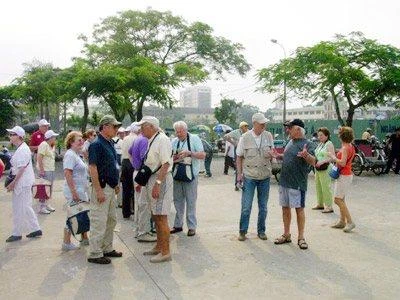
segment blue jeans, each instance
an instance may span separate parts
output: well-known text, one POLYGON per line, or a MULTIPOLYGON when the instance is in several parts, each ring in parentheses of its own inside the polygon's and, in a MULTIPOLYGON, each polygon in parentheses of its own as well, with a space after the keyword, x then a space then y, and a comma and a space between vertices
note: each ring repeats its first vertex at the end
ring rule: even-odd
POLYGON ((260 234, 265 233, 266 229, 265 223, 267 215, 267 204, 269 195, 270 183, 270 178, 268 178, 261 180, 252 179, 244 177, 243 188, 241 203, 240 231, 240 233, 246 234, 248 230, 250 216, 251 212, 255 189, 257 187, 258 208, 259 208, 257 227, 257 233, 260 234))

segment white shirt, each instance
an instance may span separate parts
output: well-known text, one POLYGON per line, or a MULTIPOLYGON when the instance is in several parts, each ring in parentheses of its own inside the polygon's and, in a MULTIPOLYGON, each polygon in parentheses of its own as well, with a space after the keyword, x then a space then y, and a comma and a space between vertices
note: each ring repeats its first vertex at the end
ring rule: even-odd
POLYGON ((31 152, 27 144, 24 142, 18 147, 16 151, 13 155, 10 161, 11 163, 11 171, 13 175, 17 175, 19 169, 26 167, 22 175, 19 179, 14 189, 17 194, 23 187, 30 187, 34 184, 35 178, 31 158, 31 152))
POLYGON ((234 158, 234 145, 228 141, 226 141, 225 146, 225 156, 228 156, 234 158))
POLYGON ((130 159, 129 149, 130 149, 133 144, 134 141, 137 136, 136 134, 132 133, 131 133, 123 139, 121 147, 121 153, 122 151, 121 159, 130 159))
POLYGON ((118 138, 114 141, 118 141, 114 144, 114 147, 116 151, 117 154, 120 155, 122 154, 122 145, 123 139, 119 138, 118 138))
POLYGON ((171 143, 169 139, 164 133, 160 132, 157 136, 157 132, 148 142, 148 150, 147 157, 145 163, 153 172, 159 168, 162 164, 169 163, 169 167, 168 172, 172 171, 173 163, 172 152, 172 148, 171 143))

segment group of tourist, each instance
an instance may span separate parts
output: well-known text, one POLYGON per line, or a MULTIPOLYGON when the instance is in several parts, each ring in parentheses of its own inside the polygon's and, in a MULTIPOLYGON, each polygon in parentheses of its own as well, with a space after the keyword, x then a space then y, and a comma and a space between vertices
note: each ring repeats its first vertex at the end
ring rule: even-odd
MULTIPOLYGON (((116 211, 118 194, 122 194, 122 216, 128 220, 134 214, 135 236, 139 242, 155 242, 155 246, 145 252, 153 263, 165 262, 171 260, 169 243, 170 235, 183 232, 185 211, 188 237, 196 235, 197 224, 196 209, 198 182, 201 161, 207 158, 210 146, 203 138, 188 132, 187 124, 181 120, 173 124, 176 137, 172 140, 161 130, 158 118, 147 116, 125 128, 113 116, 107 115, 100 120, 98 130, 91 129, 83 134, 77 131, 70 131, 65 138, 66 151, 63 161, 63 167, 65 180, 63 192, 67 205, 90 201, 90 242, 87 232, 82 232, 80 244, 89 247, 88 263, 109 264, 112 258, 124 255, 113 247, 113 234, 117 222, 116 211), (169 228, 168 219, 173 201, 176 212, 173 228, 169 228)), ((290 224, 292 207, 296 210, 298 231, 297 242, 300 249, 307 249, 308 245, 304 237, 305 219, 304 211, 309 165, 314 166, 316 170, 317 205, 313 208, 326 213, 333 212, 332 204, 333 198, 340 210, 340 219, 331 227, 350 232, 355 226, 345 201, 352 183, 351 162, 356 152, 351 143, 355 136, 350 127, 340 127, 339 136, 342 143, 341 150, 336 154, 327 128, 319 128, 318 133, 318 147, 306 139, 304 122, 298 118, 283 124, 290 140, 281 155, 275 150, 273 137, 266 127, 268 121, 262 113, 252 115, 252 130, 245 121, 236 129, 225 136, 228 146, 226 154, 228 165, 235 165, 235 188, 242 190, 238 241, 246 241, 251 210, 256 188, 258 208, 257 235, 262 240, 267 240, 266 229, 267 208, 273 159, 282 159, 282 165, 279 186, 279 202, 282 208, 283 234, 273 242, 278 245, 291 242, 290 224), (333 163, 339 168, 340 175, 332 193, 330 174, 333 163)), ((20 240, 24 231, 29 238, 41 236, 42 232, 32 205, 32 186, 35 180, 32 159, 33 154, 38 176, 52 183, 54 179, 55 141, 58 134, 49 129, 49 122, 41 119, 38 131, 32 134, 30 149, 24 141, 25 131, 19 126, 8 129, 10 140, 17 148, 11 160, 13 177, 7 187, 8 191, 13 192, 13 231, 7 242, 20 240)), ((79 248, 71 240, 71 229, 66 221, 62 249, 67 251, 79 248)), ((49 214, 55 210, 46 199, 39 199, 39 213, 49 214)), ((205 174, 211 178, 209 164, 205 174)))

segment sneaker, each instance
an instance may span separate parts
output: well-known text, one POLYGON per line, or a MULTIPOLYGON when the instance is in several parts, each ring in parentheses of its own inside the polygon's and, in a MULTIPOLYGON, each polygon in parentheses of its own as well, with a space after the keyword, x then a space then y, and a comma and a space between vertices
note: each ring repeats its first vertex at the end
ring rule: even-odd
POLYGON ((89 239, 83 239, 80 241, 80 245, 83 246, 89 246, 89 239))
POLYGON ((312 210, 323 210, 324 208, 324 206, 316 205, 318 206, 313 207, 312 210))
POLYGON ((194 236, 196 233, 195 229, 189 229, 187 233, 187 236, 194 236))
POLYGON ((39 211, 39 214, 49 214, 52 213, 48 210, 47 210, 46 206, 42 206, 39 211))
POLYGON ((7 243, 17 241, 22 239, 22 236, 12 236, 14 235, 11 236, 8 238, 6 240, 7 243))
POLYGON ((34 238, 42 236, 42 232, 41 230, 37 230, 37 231, 32 232, 25 236, 28 238, 34 238))
POLYGON ((67 251, 76 250, 80 248, 72 243, 63 243, 62 246, 62 251, 67 251))
POLYGON ((238 239, 240 241, 245 241, 246 239, 246 234, 244 233, 240 233, 238 239))
POLYGON ((259 235, 258 233, 258 238, 260 238, 262 240, 267 240, 268 239, 266 234, 264 233, 260 233, 259 235))
POLYGON ((349 233, 356 227, 354 223, 349 223, 344 227, 343 231, 346 233, 349 233))
POLYGON ((166 255, 163 255, 160 253, 150 259, 150 262, 154 263, 158 263, 165 262, 173 260, 172 259, 170 254, 166 255))
POLYGON ((345 228, 346 224, 343 222, 339 220, 338 222, 331 226, 331 228, 341 229, 345 228))
POLYGON ((140 242, 155 242, 157 241, 157 237, 156 236, 149 233, 144 233, 146 234, 143 234, 137 237, 137 241, 140 242))
POLYGON ((49 211, 51 212, 55 212, 55 210, 52 206, 48 205, 47 204, 45 208, 49 211))

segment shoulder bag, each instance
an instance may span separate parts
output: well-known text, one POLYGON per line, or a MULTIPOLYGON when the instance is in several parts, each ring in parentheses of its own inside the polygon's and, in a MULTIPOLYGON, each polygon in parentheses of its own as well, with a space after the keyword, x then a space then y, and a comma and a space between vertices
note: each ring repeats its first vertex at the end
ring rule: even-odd
POLYGON ((154 172, 149 168, 149 167, 145 165, 145 161, 146 159, 152 144, 159 134, 158 132, 150 144, 146 153, 142 161, 142 164, 137 174, 134 179, 136 183, 142 186, 146 186, 151 176, 152 175, 158 171, 161 167, 160 165, 154 172))
MULTIPOLYGON (((190 182, 194 180, 194 178, 192 162, 190 160, 190 163, 180 162, 174 163, 172 171, 173 179, 178 181, 185 182, 190 182)), ((188 150, 191 151, 190 141, 190 137, 188 133, 187 138, 188 150)), ((180 141, 178 141, 177 148, 178 150, 180 143, 180 141)), ((177 154, 177 149, 176 152, 177 154)))

